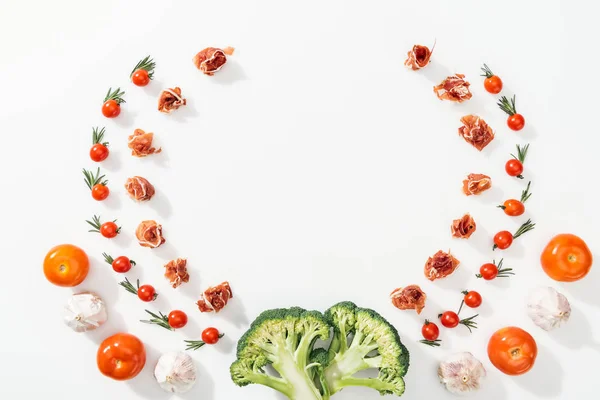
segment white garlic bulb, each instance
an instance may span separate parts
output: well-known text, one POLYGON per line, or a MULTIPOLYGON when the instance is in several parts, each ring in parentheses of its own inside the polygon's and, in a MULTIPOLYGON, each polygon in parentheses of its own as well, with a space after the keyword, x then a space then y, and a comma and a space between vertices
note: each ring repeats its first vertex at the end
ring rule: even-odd
POLYGON ((176 393, 184 393, 190 390, 196 382, 196 368, 192 359, 188 354, 181 352, 169 352, 160 357, 154 371, 154 376, 161 387, 166 391, 176 393))
POLYGON ((471 353, 467 352, 452 354, 444 361, 440 363, 438 370, 438 376, 441 383, 445 385, 446 389, 453 394, 465 395, 477 391, 480 387, 481 382, 486 376, 486 371, 481 362, 474 357, 471 353))
POLYGON ((80 292, 72 295, 64 309, 63 318, 66 325, 77 332, 84 332, 94 330, 107 321, 107 314, 104 301, 96 294, 89 292, 80 292))
POLYGON ((527 310, 529 316, 537 326, 547 331, 549 331, 558 327, 569 319, 571 312, 571 308, 569 302, 565 296, 550 287, 539 287, 531 292, 528 299, 527 310))

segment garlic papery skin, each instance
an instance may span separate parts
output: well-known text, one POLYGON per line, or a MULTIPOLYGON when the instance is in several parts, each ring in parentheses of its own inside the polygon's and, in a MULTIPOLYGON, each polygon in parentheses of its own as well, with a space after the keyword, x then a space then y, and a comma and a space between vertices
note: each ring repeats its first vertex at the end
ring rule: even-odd
POLYGON ((438 376, 441 383, 445 385, 446 389, 453 394, 464 395, 469 394, 478 390, 482 381, 486 376, 486 371, 481 362, 474 357, 471 353, 467 352, 452 354, 444 361, 440 363, 438 370, 438 376))
POLYGON ((190 390, 196 382, 197 373, 196 368, 192 359, 188 354, 181 352, 169 352, 161 356, 157 363, 154 371, 154 375, 161 388, 168 392, 177 393, 184 393, 190 390))
POLYGON ((107 318, 106 306, 103 300, 96 294, 89 292, 80 292, 72 295, 65 306, 63 314, 63 319, 66 325, 77 332, 84 332, 96 329, 106 322, 107 318))
POLYGON ((563 323, 567 322, 571 313, 571 308, 569 302, 566 297, 551 287, 540 287, 533 290, 528 297, 527 310, 529 316, 537 326, 547 331, 553 330, 558 327, 563 323))

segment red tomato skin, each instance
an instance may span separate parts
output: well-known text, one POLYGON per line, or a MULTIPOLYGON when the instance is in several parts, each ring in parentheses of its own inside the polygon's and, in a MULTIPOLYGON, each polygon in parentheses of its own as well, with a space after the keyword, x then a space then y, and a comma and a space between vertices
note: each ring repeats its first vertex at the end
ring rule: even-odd
POLYGON ((510 376, 521 375, 529 371, 534 365, 537 355, 538 349, 535 339, 526 331, 517 327, 512 326, 499 329, 490 337, 487 350, 489 359, 494 366, 502 372, 510 376))
POLYGON ((138 375, 144 368, 146 361, 146 352, 143 343, 136 337, 130 334, 124 333, 118 333, 105 339, 98 348, 97 355, 97 364, 98 368, 102 374, 115 380, 122 381, 131 379, 138 375))
POLYGON ((138 298, 143 301, 146 302, 150 302, 155 300, 155 294, 156 292, 153 286, 149 285, 143 285, 139 287, 138 292, 138 298))
POLYGON ((441 315, 440 320, 443 326, 449 328, 454 328, 459 325, 460 320, 458 316, 455 312, 451 311, 446 311, 441 315))
POLYGON ((206 329, 202 332, 202 341, 203 341, 207 344, 214 344, 218 342, 220 333, 219 332, 216 328, 211 327, 206 329))
POLYGON ((147 85, 150 81, 149 75, 147 71, 142 69, 137 69, 132 76, 132 82, 137 86, 138 86, 142 87, 147 85))
POLYGON ((507 161, 505 166, 505 170, 509 176, 513 176, 514 177, 520 176, 522 174, 524 169, 523 165, 519 160, 515 159, 511 159, 507 161))
POLYGON ((122 273, 128 272, 131 268, 132 266, 131 262, 128 257, 124 256, 120 256, 113 260, 112 267, 115 272, 122 273))
POLYGON ((428 323, 423 325, 422 330, 422 336, 427 340, 434 341, 438 339, 439 335, 439 329, 437 325, 431 322, 428 323))
POLYGON ((488 263, 483 265, 480 267, 480 275, 481 273, 483 279, 486 280, 492 280, 496 278, 498 274, 498 269, 496 265, 492 263, 488 263))
POLYGON ((512 115, 508 117, 507 124, 510 129, 514 131, 517 131, 522 130, 525 124, 525 120, 523 116, 522 115, 517 113, 512 115))
POLYGON ((178 310, 174 310, 170 312, 168 316, 169 324, 172 328, 177 329, 183 328, 187 323, 188 322, 188 318, 186 314, 182 311, 178 310))
POLYGON ((508 231, 502 231, 497 233, 494 237, 494 243, 497 248, 502 250, 506 249, 510 247, 513 241, 513 234, 508 231))
POLYGON ((110 99, 112 100, 108 100, 103 104, 102 109, 102 113, 105 117, 109 118, 113 118, 117 117, 120 113, 121 109, 119 104, 114 100, 110 99))
POLYGON ((106 222, 101 225, 100 231, 101 235, 105 237, 106 238, 113 238, 117 236, 118 234, 118 227, 115 222, 110 221, 112 222, 106 222))
POLYGON ((482 303, 482 297, 478 292, 474 291, 469 291, 464 297, 464 301, 467 306, 471 308, 475 308, 479 307, 482 303))
POLYGON ((90 150, 90 157, 93 161, 98 162, 100 162, 104 160, 108 157, 109 153, 108 149, 105 145, 98 143, 92 146, 90 150))
POLYGON ((505 214, 509 216, 518 216, 522 215, 525 211, 525 207, 523 203, 521 201, 513 199, 510 199, 505 201, 503 205, 505 214))
POLYGON ((92 196, 95 200, 100 201, 104 200, 109 196, 110 192, 109 188, 106 186, 101 184, 97 184, 92 187, 92 196))
POLYGON ((497 94, 501 92, 503 87, 503 82, 498 76, 494 75, 484 80, 484 87, 489 93, 493 94, 497 94))
POLYGON ((573 282, 584 278, 590 271, 593 264, 593 256, 585 241, 581 238, 573 234, 563 234, 557 235, 551 239, 542 252, 540 260, 543 270, 551 279, 562 282, 573 282))

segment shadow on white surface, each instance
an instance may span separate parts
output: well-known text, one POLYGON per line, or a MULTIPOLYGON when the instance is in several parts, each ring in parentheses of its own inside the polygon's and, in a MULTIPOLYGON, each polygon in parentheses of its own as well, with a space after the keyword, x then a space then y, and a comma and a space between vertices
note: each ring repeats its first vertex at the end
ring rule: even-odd
POLYGON ((214 387, 214 382, 211 377, 209 371, 205 368, 203 364, 198 362, 194 359, 197 370, 197 379, 195 384, 189 392, 179 395, 180 398, 188 400, 215 400, 214 387))
MULTIPOLYGON (((504 191, 499 187, 497 183, 494 183, 494 178, 495 177, 491 176, 492 182, 492 187, 486 191, 481 193, 480 195, 473 196, 469 196, 479 201, 484 204, 497 205, 502 204, 505 200, 504 196, 504 191)), ((481 172, 485 174, 487 172, 481 172)))
MULTIPOLYGON (((111 191, 108 197, 103 201, 102 200, 102 205, 106 207, 107 209, 115 212, 121 209, 122 204, 122 200, 121 198, 122 194, 117 191, 111 191)), ((118 182, 112 181, 109 180, 108 186, 110 190, 111 186, 114 187, 118 187, 118 182)))
POLYGON ((114 119, 116 125, 122 128, 132 128, 136 119, 137 113, 133 111, 127 109, 127 103, 121 104, 121 112, 119 116, 114 119))
POLYGON ((161 353, 153 347, 149 346, 147 342, 144 343, 146 354, 146 363, 144 369, 140 372, 138 376, 131 380, 125 383, 142 398, 155 400, 160 399, 168 399, 172 394, 161 389, 154 377, 154 369, 158 360, 161 355, 161 353))
MULTIPOLYGON (((164 244, 157 248, 149 249, 154 253, 152 254, 159 257, 163 260, 173 260, 181 256, 180 254, 170 241, 168 235, 168 230, 163 227, 163 234, 166 240, 164 244)), ((157 222, 161 223, 160 221, 157 222)))
POLYGON ((146 86, 141 89, 146 93, 146 94, 155 99, 155 103, 157 108, 158 108, 158 100, 161 93, 164 89, 165 87, 163 81, 159 79, 154 79, 150 81, 150 83, 146 86))
MULTIPOLYGON (((467 240, 469 245, 475 250, 479 251, 485 257, 489 257, 491 246, 493 245, 492 241, 492 237, 493 237, 483 224, 478 224, 475 233, 467 240)), ((482 264, 493 261, 492 260, 486 261, 480 263, 482 264)), ((477 217, 473 216, 476 222, 477 224, 477 217)), ((475 270, 478 272, 478 266, 475 270)))
POLYGON ((171 216, 173 211, 171 203, 169 200, 167 195, 159 189, 155 188, 156 192, 154 197, 148 202, 149 207, 155 210, 158 215, 163 218, 167 218, 171 216))
POLYGON ((190 278, 189 282, 183 284, 178 288, 180 292, 191 299, 195 302, 200 299, 200 294, 203 292, 202 287, 202 282, 200 276, 200 272, 199 268, 193 268, 193 272, 190 267, 190 278))
MULTIPOLYGON (((152 145, 158 149, 161 148, 161 152, 157 154, 153 154, 139 159, 143 166, 144 163, 152 163, 157 166, 167 168, 170 166, 169 161, 169 154, 168 149, 165 149, 162 145, 165 141, 156 134, 155 133, 155 138, 159 137, 159 140, 155 144, 154 140, 152 145)), ((161 135, 167 135, 172 132, 168 132, 161 135)))
MULTIPOLYGON (((109 149, 109 156, 105 160, 100 163, 102 168, 103 168, 110 172, 115 172, 121 169, 122 163, 121 159, 124 155, 117 150, 113 151, 110 145, 111 139, 107 138, 106 139, 109 143, 108 147, 109 149)), ((129 154, 130 152, 125 153, 129 154)))
POLYGON ((235 340, 229 335, 225 334, 219 341, 215 346, 215 347, 219 352, 224 354, 228 356, 229 358, 229 355, 233 354, 237 344, 237 340, 235 340))
POLYGON ((538 356, 532 369, 524 375, 513 377, 515 382, 520 386, 536 396, 541 397, 546 397, 561 398, 562 388, 562 380, 564 372, 559 361, 549 348, 538 345, 538 356))
POLYGON ((219 84, 231 84, 235 82, 247 79, 247 77, 241 65, 235 60, 230 57, 227 62, 220 71, 218 71, 215 75, 211 77, 206 77, 219 84))
POLYGON ((228 305, 221 311, 217 314, 222 318, 230 322, 237 327, 246 327, 249 323, 243 301, 235 292, 233 297, 228 305))
MULTIPOLYGON (((431 61, 428 66, 417 72, 419 72, 435 85, 439 84, 446 78, 455 74, 447 68, 447 67, 440 63, 435 61, 435 49, 432 55, 431 61)), ((413 70, 408 72, 414 72, 413 70)), ((431 90, 433 91, 433 86, 431 90)))
POLYGON ((578 308, 572 308, 571 315, 568 321, 560 327, 548 333, 551 338, 562 345, 571 349, 578 349, 585 346, 590 347, 597 352, 600 352, 600 341, 596 340, 592 335, 593 329, 586 317, 578 308))
MULTIPOLYGON (((600 307, 600 291, 598 288, 598 283, 600 280, 600 266, 593 266, 586 277, 581 280, 576 282, 568 283, 569 290, 573 296, 589 305, 600 307)), ((598 255, 593 254, 594 259, 599 259, 598 255)))
MULTIPOLYGON (((164 116, 180 123, 184 123, 191 119, 196 118, 199 114, 195 107, 194 103, 188 99, 187 100, 186 105, 181 107, 178 109, 173 111, 169 114, 167 114, 164 116)), ((178 129, 173 129, 174 132, 178 129)))

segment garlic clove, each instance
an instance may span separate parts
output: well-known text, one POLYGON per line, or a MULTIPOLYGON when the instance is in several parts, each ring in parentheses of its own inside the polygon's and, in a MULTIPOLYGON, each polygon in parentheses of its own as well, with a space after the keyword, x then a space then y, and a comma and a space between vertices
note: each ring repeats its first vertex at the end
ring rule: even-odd
POLYGON ((91 292, 80 292, 72 295, 65 306, 63 313, 63 319, 66 325, 77 332, 84 332, 96 329, 107 321, 107 316, 106 307, 103 300, 97 295, 91 292))
POLYGON ((444 361, 440 363, 438 370, 438 376, 441 383, 445 385, 446 389, 451 393, 461 395, 469 394, 478 390, 482 381, 486 376, 486 371, 482 363, 478 360, 469 352, 464 352, 451 355, 444 361))
POLYGON ((188 354, 181 352, 170 352, 162 355, 157 362, 154 372, 154 376, 161 388, 168 392, 177 393, 184 393, 190 390, 195 384, 197 376, 196 368, 192 359, 188 354))
POLYGON ((569 320, 571 309, 569 302, 565 296, 550 287, 540 287, 533 290, 528 297, 527 308, 528 315, 537 326, 547 331, 553 330, 569 320))

